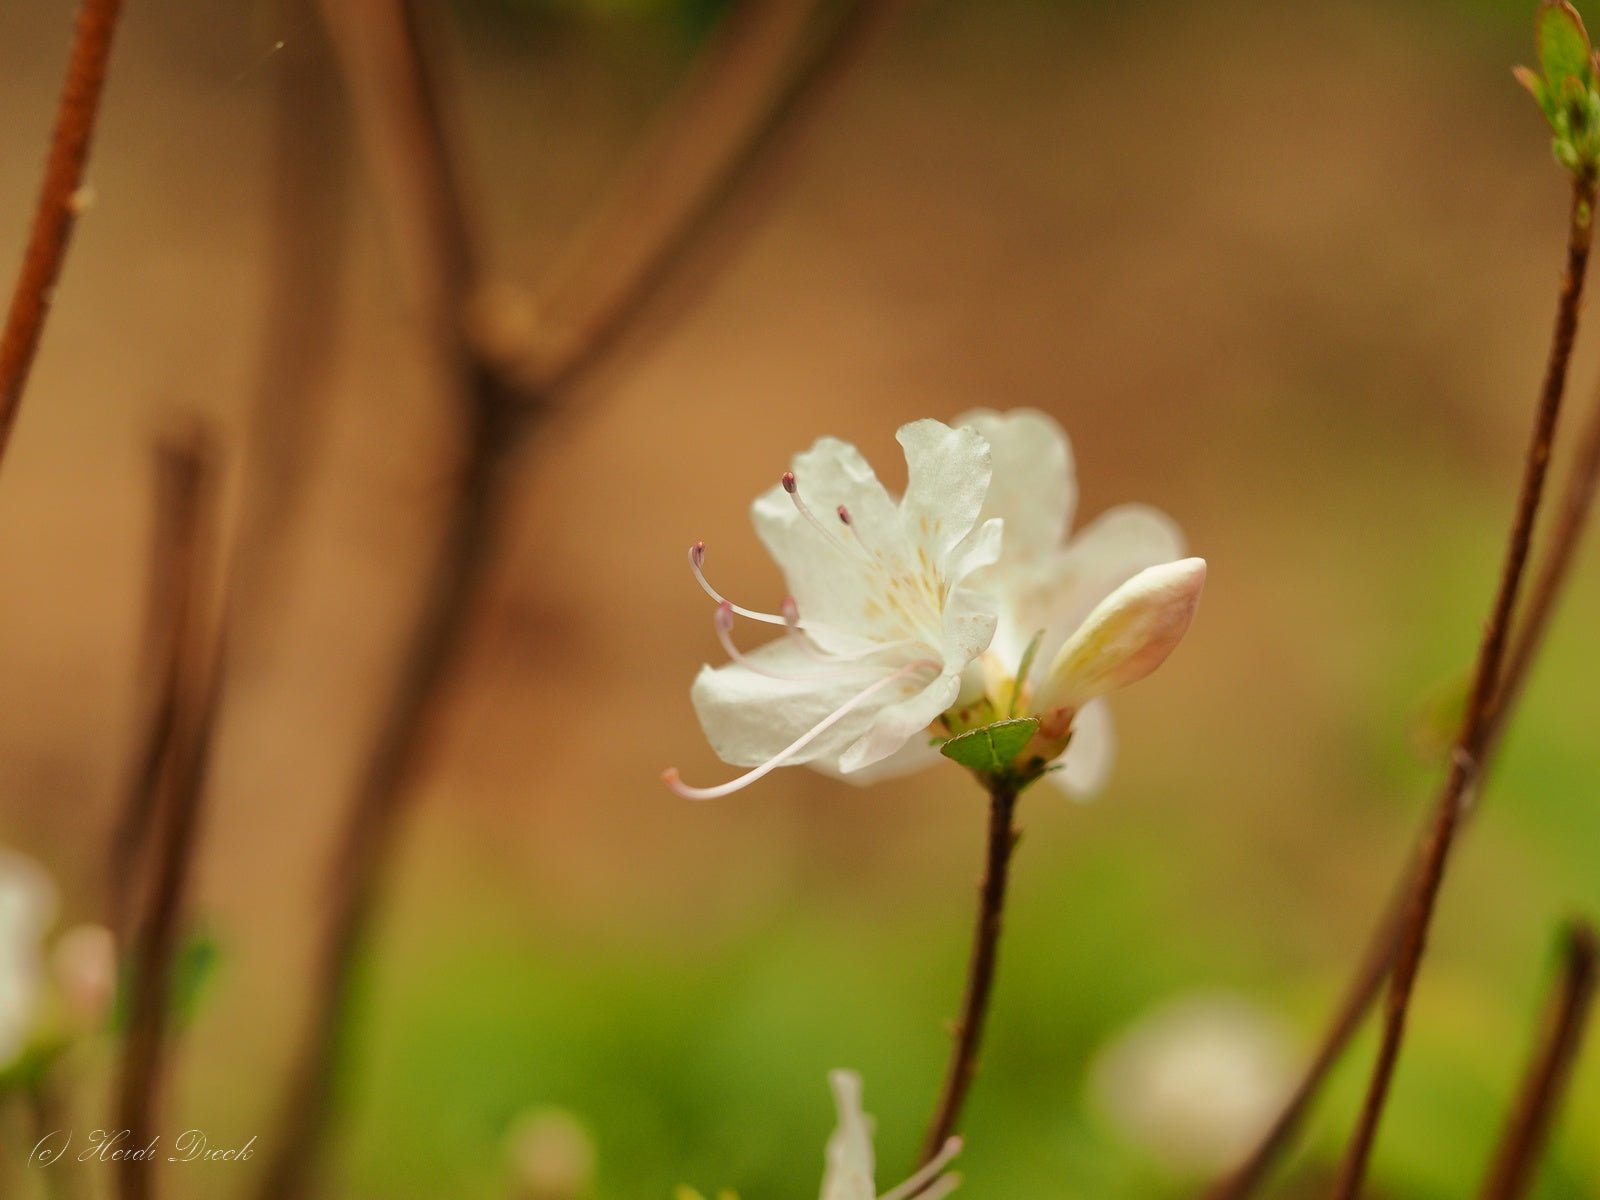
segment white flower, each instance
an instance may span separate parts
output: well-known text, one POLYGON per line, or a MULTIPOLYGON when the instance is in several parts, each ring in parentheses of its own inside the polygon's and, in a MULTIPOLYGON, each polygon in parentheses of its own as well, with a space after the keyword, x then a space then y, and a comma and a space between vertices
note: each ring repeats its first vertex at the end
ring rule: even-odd
POLYGON ((811 763, 846 775, 882 763, 959 701, 967 669, 992 640, 998 619, 992 598, 966 585, 972 573, 998 560, 1001 522, 978 520, 991 477, 989 447, 978 433, 923 419, 898 430, 909 470, 906 495, 896 503, 854 446, 827 437, 795 459, 793 471, 754 503, 752 515, 758 534, 779 564, 792 592, 780 615, 747 610, 724 601, 701 575, 702 545, 690 552, 695 571, 718 604, 718 631, 734 661, 720 668, 703 667, 691 694, 706 734, 723 761, 755 769, 722 788, 685 788, 672 770, 665 777, 682 795, 708 799, 747 785, 780 765, 811 763), (729 635, 734 615, 786 628, 786 635, 745 655, 734 646, 729 635))
POLYGON ((40 995, 43 973, 41 946, 44 933, 54 919, 57 900, 53 884, 42 868, 25 856, 0 847, 0 1068, 9 1064, 21 1050, 32 1027, 40 995))
POLYGON ((792 594, 778 614, 754 612, 726 602, 703 578, 703 545, 691 550, 691 562, 706 591, 718 601, 717 630, 733 663, 700 671, 693 699, 711 745, 725 761, 754 769, 721 788, 688 788, 669 770, 666 779, 683 796, 708 799, 744 787, 779 766, 803 763, 862 782, 911 771, 934 761, 938 738, 1009 716, 1037 716, 1041 730, 1025 755, 1063 768, 1049 774, 1079 795, 1098 789, 1109 769, 1112 747, 1109 720, 1097 697, 1148 674, 1171 652, 1187 628, 1204 582, 1205 562, 1185 558, 1177 526, 1154 509, 1134 504, 1111 510, 1067 541, 1077 492, 1070 449, 1061 427, 1043 413, 972 411, 951 427, 926 419, 898 431, 908 463, 908 494, 896 505, 853 446, 823 438, 753 508, 756 529, 783 571, 792 594), (735 616, 785 627, 786 636, 744 655, 731 640, 735 616))
POLYGON ((860 1077, 853 1072, 840 1070, 829 1075, 838 1114, 838 1124, 827 1145, 826 1164, 820 1200, 938 1200, 953 1191, 960 1182, 959 1176, 944 1173, 944 1168, 960 1150, 960 1138, 951 1138, 936 1157, 903 1183, 878 1199, 875 1187, 875 1159, 872 1138, 872 1120, 862 1112, 860 1077))
POLYGON ((1288 1038, 1278 1026, 1248 1001, 1228 994, 1197 994, 1171 1001, 1142 1017, 1099 1053, 1090 1070, 1089 1083, 1092 1097, 1126 1139, 1174 1171, 1207 1172, 1231 1165, 1254 1144, 1278 1113, 1293 1080, 1288 1038))

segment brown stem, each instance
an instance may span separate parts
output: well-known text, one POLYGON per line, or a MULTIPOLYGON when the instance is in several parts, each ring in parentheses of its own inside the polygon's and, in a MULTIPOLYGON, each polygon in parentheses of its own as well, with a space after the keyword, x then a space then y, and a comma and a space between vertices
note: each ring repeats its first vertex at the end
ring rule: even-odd
POLYGON ((109 57, 122 0, 83 0, 77 21, 35 217, 0 342, 0 460, 4 456, 66 254, 76 216, 82 205, 82 178, 107 73, 109 57))
POLYGON ((997 779, 991 783, 987 849, 984 874, 979 886, 979 904, 961 1014, 952 1030, 953 1045, 940 1098, 923 1143, 921 1162, 932 1161, 956 1129, 965 1099, 975 1074, 997 963, 1011 857, 1020 835, 1013 821, 1019 792, 1013 781, 997 779))
MULTIPOLYGON (((1600 387, 1579 436, 1567 483, 1540 566, 1530 584, 1517 635, 1508 654, 1499 707, 1505 709, 1515 705, 1549 627, 1558 599, 1562 594, 1591 515, 1600 479, 1600 387)), ((1504 729, 1504 721, 1497 722, 1493 742, 1504 729)))
MULTIPOLYGON (((163 451, 184 461, 171 469, 191 474, 193 542, 197 549, 187 560, 185 608, 191 615, 176 675, 170 728, 161 762, 149 868, 149 899, 130 949, 128 1019, 116 1097, 118 1128, 130 1131, 130 1143, 142 1145, 157 1135, 159 1098, 168 1032, 169 990, 200 829, 206 767, 213 734, 221 676, 221 637, 209 638, 204 634, 212 560, 207 551, 214 536, 215 483, 203 445, 192 443, 163 451)), ((147 1200, 155 1194, 154 1164, 129 1160, 117 1164, 118 1195, 124 1200, 147 1200)))
MULTIPOLYGON (((1204 1193, 1205 1200, 1245 1200, 1264 1179, 1275 1160, 1289 1144, 1308 1110, 1380 992, 1407 935, 1407 900, 1420 894, 1425 860, 1420 855, 1411 857, 1364 956, 1307 1067, 1283 1109, 1247 1157, 1204 1193)), ((1600 399, 1598 395, 1566 486, 1549 547, 1542 560, 1505 662, 1477 759, 1476 777, 1465 784, 1469 790, 1478 785, 1498 746, 1554 612, 1555 602, 1565 583, 1595 495, 1600 469, 1600 399)), ((1559 360, 1563 380, 1582 287, 1582 260, 1573 276, 1573 247, 1581 241, 1582 259, 1587 257, 1588 230, 1579 231, 1575 220, 1569 238, 1569 259, 1545 389, 1559 360), (1562 348, 1562 325, 1567 320, 1574 323, 1562 348)), ((1467 820, 1475 810, 1464 795, 1457 804, 1456 823, 1467 820)), ((1540 470, 1542 476, 1550 449, 1546 444, 1540 470)), ((1424 845, 1436 820, 1430 816, 1424 845)))
MULTIPOLYGON (((1600 478, 1600 391, 1597 387, 1551 529, 1548 546, 1542 554, 1506 656, 1502 682, 1481 764, 1479 785, 1494 759, 1551 622, 1591 516, 1600 478)), ((1204 1193, 1205 1200, 1242 1200, 1254 1191, 1294 1136, 1308 1110, 1380 992, 1399 949, 1405 900, 1417 890, 1420 862, 1411 857, 1358 968, 1293 1093, 1248 1157, 1204 1193)), ((1464 822, 1477 811, 1474 805, 1461 814, 1464 822)))
POLYGON ((143 879, 148 846, 155 829, 164 772, 185 687, 193 671, 192 659, 198 644, 195 580, 207 553, 204 491, 208 484, 197 455, 164 448, 156 455, 155 498, 144 644, 146 711, 140 721, 139 747, 107 848, 106 922, 122 945, 134 925, 135 892, 143 879))
POLYGON ((1398 1061, 1412 994, 1425 949, 1426 938, 1467 793, 1478 777, 1482 756, 1491 738, 1510 623, 1524 573, 1546 475, 1575 337, 1593 228, 1594 182, 1586 178, 1574 182, 1567 252, 1551 347, 1499 586, 1481 646, 1466 715, 1421 856, 1418 884, 1409 906, 1390 984, 1380 1047, 1364 1104, 1333 1191, 1334 1200, 1353 1200, 1359 1193, 1398 1061))
POLYGON ((1595 993, 1597 969, 1600 965, 1600 942, 1592 925, 1578 920, 1567 929, 1561 978, 1547 1010, 1540 1042, 1530 1063, 1480 1195, 1483 1200, 1516 1200, 1527 1193, 1580 1050, 1595 993))

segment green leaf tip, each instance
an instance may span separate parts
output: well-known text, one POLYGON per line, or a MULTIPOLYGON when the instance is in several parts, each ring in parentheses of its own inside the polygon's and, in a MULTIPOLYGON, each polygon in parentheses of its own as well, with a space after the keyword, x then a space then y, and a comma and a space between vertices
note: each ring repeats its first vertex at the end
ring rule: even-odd
POLYGON ((1536 16, 1535 42, 1542 75, 1524 66, 1513 69, 1514 79, 1532 95, 1544 114, 1552 132, 1552 154, 1563 168, 1590 182, 1600 173, 1600 69, 1597 65, 1594 48, 1580 15, 1568 0, 1541 0, 1536 16))
POLYGON ((1569 76, 1591 85, 1595 77, 1592 44, 1580 15, 1568 0, 1542 0, 1536 19, 1536 48, 1545 79, 1556 84, 1569 76))
POLYGON ((1007 770, 1031 740, 1039 727, 1039 720, 1033 716, 1003 720, 971 730, 945 741, 940 748, 941 753, 961 765, 979 773, 995 773, 1007 770))

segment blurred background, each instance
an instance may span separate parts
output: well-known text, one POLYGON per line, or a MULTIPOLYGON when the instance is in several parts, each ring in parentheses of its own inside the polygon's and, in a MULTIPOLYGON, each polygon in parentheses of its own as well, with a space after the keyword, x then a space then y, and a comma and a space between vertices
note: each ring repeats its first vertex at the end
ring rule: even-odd
MULTIPOLYGON (((1081 520, 1130 499, 1173 513, 1212 572, 1193 633, 1158 677, 1115 699, 1121 757, 1110 790, 1088 806, 1030 793, 987 1051, 965 1122, 964 1196, 1190 1196, 1205 1169, 1154 1150, 1095 1088, 1098 1055, 1147 1012, 1194 993, 1240 996, 1299 1062, 1364 942, 1439 774, 1415 748, 1417 713, 1469 666, 1500 558, 1560 267, 1567 191, 1537 112, 1508 71, 1531 56, 1531 3, 954 3, 916 5, 830 104, 733 253, 659 304, 656 321, 521 458, 507 543, 435 730, 375 944, 336 1195, 390 1199, 517 1196, 506 1143, 521 1113, 554 1105, 582 1124, 598 1155, 587 1196, 647 1200, 684 1183, 758 1198, 811 1194, 831 1121, 827 1069, 862 1071, 887 1189, 908 1167, 934 1096, 960 988, 983 835, 984 797, 954 766, 865 791, 795 769, 716 804, 681 802, 657 778, 671 764, 694 783, 724 779, 687 699, 693 672, 721 655, 683 551, 703 537, 723 591, 770 609, 783 587, 748 525, 748 503, 820 434, 855 441, 893 487, 904 481, 893 431, 910 418, 1028 405, 1061 419, 1078 455, 1081 520)), ((281 239, 272 204, 274 86, 312 28, 267 6, 139 0, 128 7, 90 173, 98 200, 80 227, 0 487, 0 838, 50 866, 74 918, 95 915, 107 831, 133 752, 154 436, 186 412, 217 423, 234 507, 261 373, 266 294, 281 239)), ((222 951, 205 1003, 182 1042, 165 1123, 233 1143, 268 1136, 306 998, 332 844, 411 617, 457 453, 427 334, 336 101, 308 128, 346 138, 324 183, 343 213, 318 311, 334 347, 304 416, 312 456, 282 547, 251 601, 213 774, 197 908, 222 951)), ((1532 1040, 1561 916, 1600 910, 1600 766, 1595 735, 1600 571, 1581 566, 1491 788, 1450 874, 1374 1176, 1374 1196, 1457 1197, 1475 1188, 1532 1040)), ((719 11, 712 2, 478 0, 453 13, 451 96, 494 276, 534 287, 670 94, 719 11)), ((11 0, 0 16, 0 232, 21 247, 70 28, 60 0, 11 0)), ((1590 1053, 1540 1181, 1546 1200, 1600 1192, 1600 1055, 1590 1053)), ((1369 1029, 1276 1186, 1278 1195, 1317 1194, 1350 1126, 1373 1048, 1369 1029)), ((169 1171, 175 1197, 242 1195, 259 1161, 169 1171)), ((1586 408, 1600 357, 1581 343, 1573 412, 1586 408)), ((105 1118, 92 1082, 80 1100, 85 1128, 105 1118)))

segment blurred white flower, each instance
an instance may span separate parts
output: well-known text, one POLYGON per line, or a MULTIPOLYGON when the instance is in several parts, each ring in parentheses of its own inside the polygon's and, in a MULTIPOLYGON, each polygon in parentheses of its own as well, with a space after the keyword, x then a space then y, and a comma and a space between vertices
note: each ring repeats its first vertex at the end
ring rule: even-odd
POLYGON ((100 924, 86 923, 71 927, 59 937, 51 953, 52 974, 68 1014, 80 1029, 95 1030, 105 1023, 115 995, 117 969, 114 938, 111 930, 100 924))
POLYGON ((43 977, 42 940, 56 913, 55 887, 43 869, 27 857, 0 846, 0 1068, 10 1063, 24 1046, 36 1014, 43 977))
POLYGON ((820 1200, 938 1200, 956 1189, 960 1181, 959 1176, 944 1172, 945 1168, 961 1147, 960 1138, 951 1138, 936 1157, 911 1177, 879 1198, 876 1191, 872 1120, 862 1112, 862 1082, 855 1072, 841 1070, 830 1073, 829 1079, 834 1094, 838 1116, 838 1124, 826 1147, 826 1165, 820 1200))
POLYGON ((669 771, 667 781, 685 796, 710 799, 744 787, 779 766, 806 764, 862 783, 919 769, 937 758, 936 738, 1014 715, 1039 717, 1041 733, 1027 752, 1062 768, 1049 774, 1075 795, 1096 791, 1109 771, 1112 749, 1110 722, 1098 697, 1148 675, 1175 647, 1189 626, 1206 575, 1203 559, 1183 559, 1182 537, 1172 521, 1154 509, 1134 504, 1112 509, 1068 541, 1077 496, 1068 438, 1054 420, 1037 411, 976 411, 957 419, 954 428, 926 419, 898 431, 908 462, 908 494, 896 505, 854 447, 833 439, 820 440, 753 509, 754 523, 792 590, 778 615, 731 605, 704 580, 702 545, 691 550, 691 563, 705 590, 718 602, 717 630, 733 662, 701 671, 692 692, 711 745, 725 761, 755 769, 720 788, 687 788, 669 771), (736 616, 785 627, 786 636, 746 655, 730 637, 736 616))
POLYGON ((1287 1098, 1294 1079, 1289 1038, 1280 1025, 1245 999, 1226 994, 1196 994, 1169 1001, 1143 1016, 1098 1053, 1088 1075, 1091 1098, 1123 1137, 1169 1169, 1184 1173, 1214 1171, 1235 1163, 1265 1131, 1287 1098))
POLYGON ((507 1154, 519 1196, 532 1200, 574 1200, 588 1192, 593 1179, 596 1157, 593 1142, 586 1128, 571 1114, 559 1108, 540 1108, 523 1113, 513 1124, 507 1138, 507 1154))

